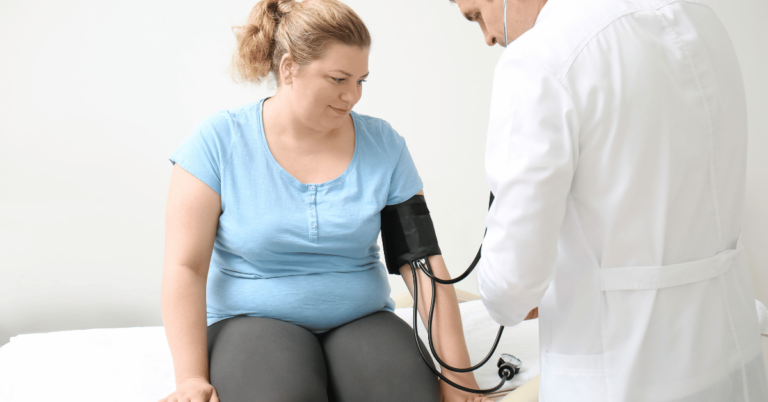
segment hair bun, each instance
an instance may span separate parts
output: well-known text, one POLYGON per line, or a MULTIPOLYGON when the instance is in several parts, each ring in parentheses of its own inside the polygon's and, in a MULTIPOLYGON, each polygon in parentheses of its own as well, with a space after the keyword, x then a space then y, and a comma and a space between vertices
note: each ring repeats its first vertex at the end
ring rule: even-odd
POLYGON ((287 14, 294 10, 297 5, 294 0, 272 0, 270 5, 270 9, 274 14, 274 18, 279 21, 287 14))
POLYGON ((255 37, 262 31, 262 29, 259 25, 253 24, 248 24, 243 27, 245 30, 244 36, 245 35, 256 38, 255 37))
POLYGON ((362 20, 351 8, 338 0, 259 0, 251 11, 246 24, 234 28, 237 41, 237 48, 233 56, 233 77, 237 81, 261 82, 272 74, 279 84, 279 67, 283 56, 288 53, 298 66, 304 66, 322 57, 329 44, 336 43, 363 48, 369 48, 371 41, 370 35, 362 20))

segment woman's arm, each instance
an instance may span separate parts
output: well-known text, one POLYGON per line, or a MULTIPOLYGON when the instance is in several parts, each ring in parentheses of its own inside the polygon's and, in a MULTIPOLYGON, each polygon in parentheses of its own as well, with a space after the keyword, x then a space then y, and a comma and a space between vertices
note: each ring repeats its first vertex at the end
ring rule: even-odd
MULTIPOLYGON (((436 298, 433 319, 433 341, 436 352, 445 363, 454 367, 463 368, 471 366, 463 330, 461 316, 455 291, 453 285, 436 284, 436 298)), ((418 310, 426 328, 428 324, 428 317, 432 294, 431 281, 424 273, 418 270, 418 310)), ((441 392, 443 400, 472 400, 489 401, 484 398, 458 390, 441 381, 441 392)), ((452 381, 466 387, 475 389, 479 388, 473 373, 457 373, 447 370, 442 370, 443 375, 452 381)), ((442 279, 451 279, 442 256, 436 255, 428 257, 435 277, 442 279)), ((400 270, 401 275, 412 296, 414 292, 412 271, 409 265, 404 265, 400 270)), ((416 195, 424 195, 422 190, 416 195)))
POLYGON ((177 394, 185 381, 204 380, 205 384, 209 384, 206 331, 207 327, 205 294, 208 269, 221 211, 221 200, 217 193, 201 181, 177 165, 173 168, 166 210, 165 256, 164 260, 161 293, 162 316, 167 338, 173 359, 177 389, 177 394))

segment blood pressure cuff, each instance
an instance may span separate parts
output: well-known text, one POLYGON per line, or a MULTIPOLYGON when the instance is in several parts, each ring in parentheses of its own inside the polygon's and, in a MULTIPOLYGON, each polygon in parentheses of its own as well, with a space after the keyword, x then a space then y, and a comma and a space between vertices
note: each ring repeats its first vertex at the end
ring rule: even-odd
POLYGON ((433 255, 441 255, 430 214, 423 195, 417 195, 402 203, 385 207, 381 212, 381 223, 382 241, 387 269, 390 274, 400 274, 399 270, 402 266, 414 261, 433 255))

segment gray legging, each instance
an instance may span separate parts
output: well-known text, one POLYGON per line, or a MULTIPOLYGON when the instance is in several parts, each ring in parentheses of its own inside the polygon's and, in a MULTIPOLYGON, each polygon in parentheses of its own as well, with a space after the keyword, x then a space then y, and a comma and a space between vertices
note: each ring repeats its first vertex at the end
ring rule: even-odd
POLYGON ((437 377, 426 366, 416 347, 411 327, 392 312, 381 311, 340 326, 322 334, 316 335, 302 327, 274 319, 255 317, 235 317, 218 322, 208 327, 208 348, 211 381, 222 402, 254 402, 265 401, 297 402, 322 401, 337 402, 360 401, 377 402, 440 401, 437 377))

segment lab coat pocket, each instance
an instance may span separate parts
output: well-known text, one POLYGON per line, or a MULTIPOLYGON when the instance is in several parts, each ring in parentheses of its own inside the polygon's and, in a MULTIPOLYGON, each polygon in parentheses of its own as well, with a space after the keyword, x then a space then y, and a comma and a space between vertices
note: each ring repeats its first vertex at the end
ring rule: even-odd
POLYGON ((568 401, 607 401, 603 354, 575 355, 558 354, 542 351, 541 355, 542 363, 540 398, 541 402, 568 401))

